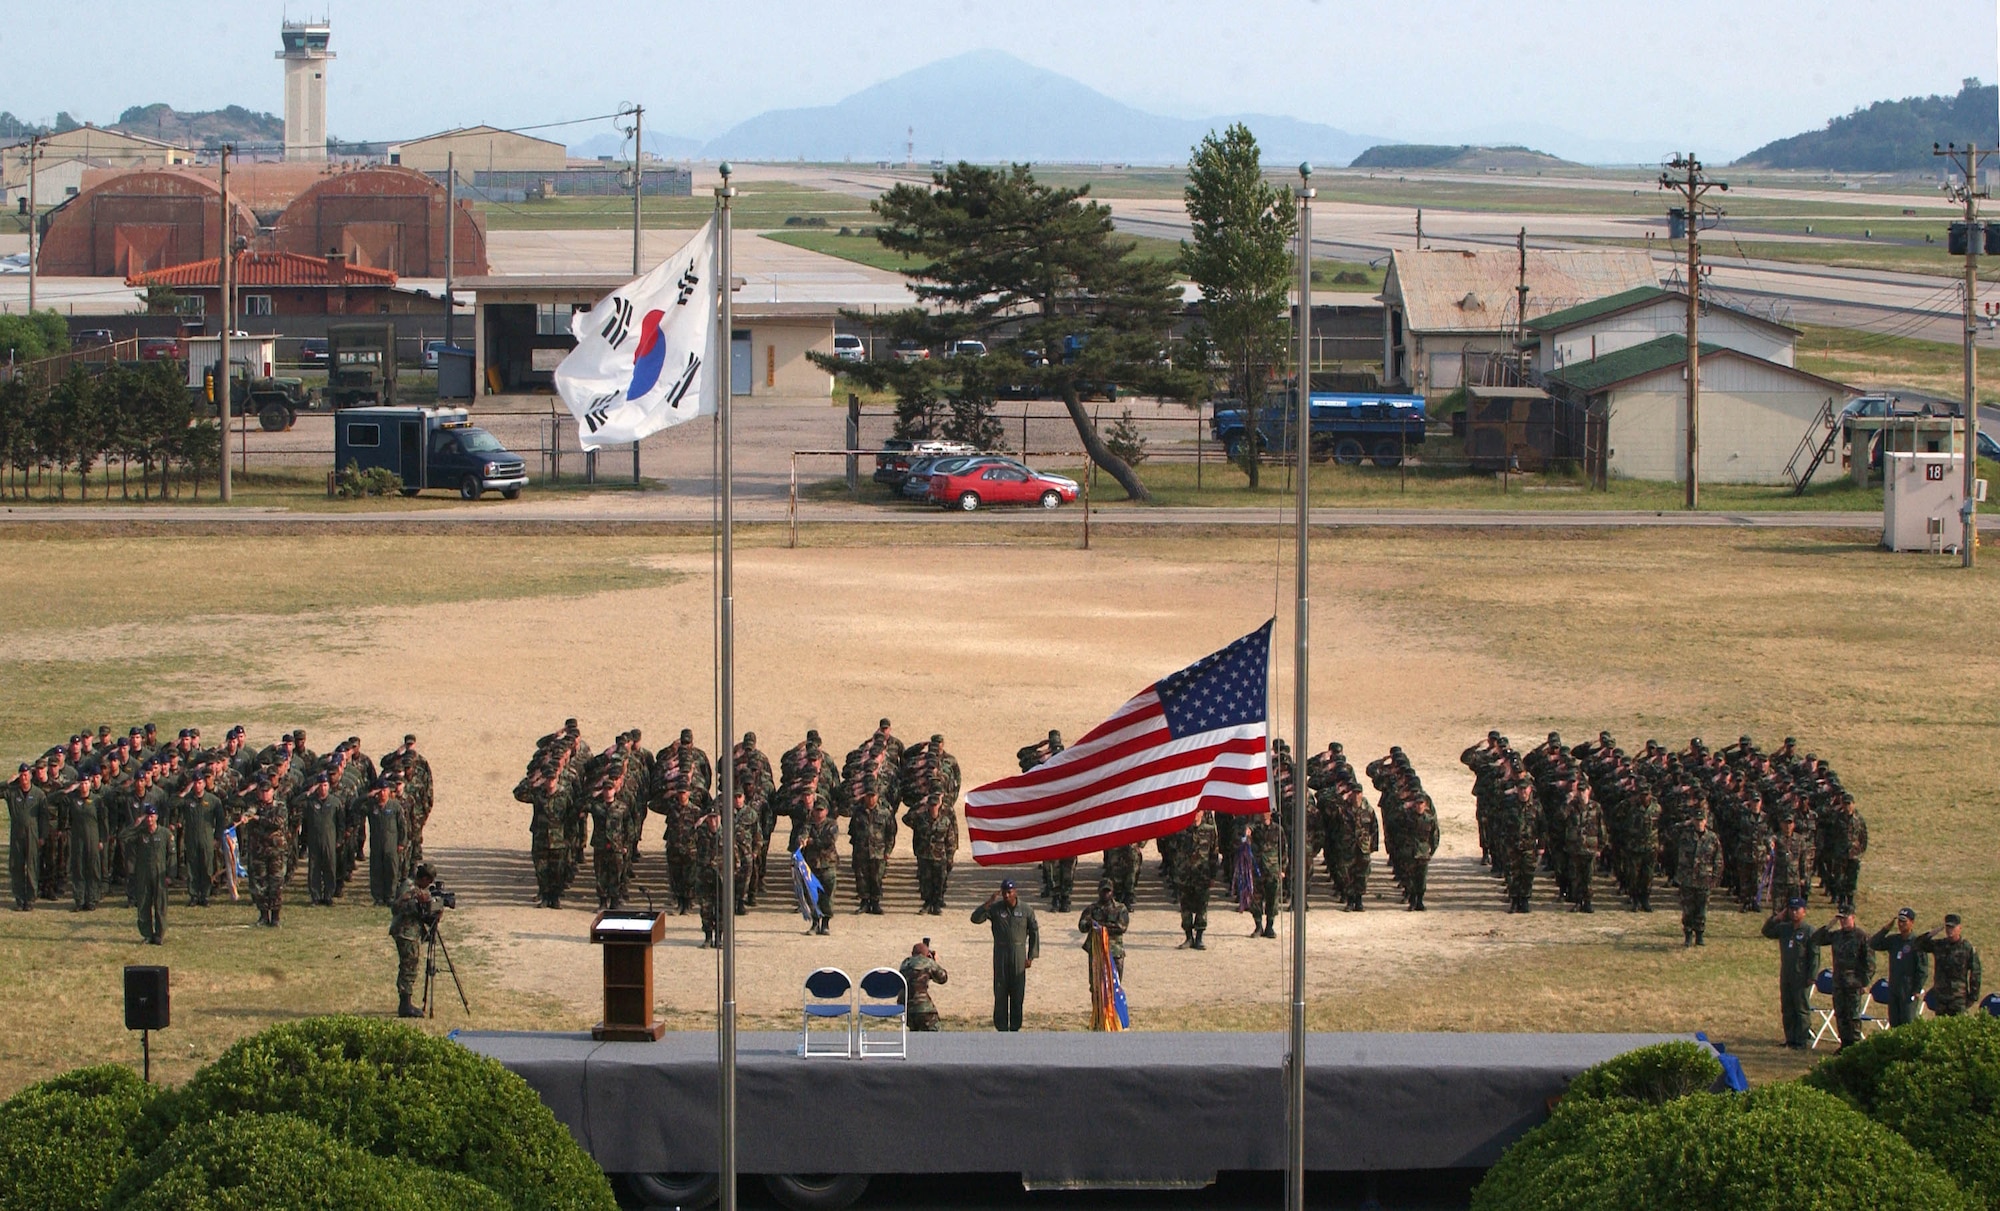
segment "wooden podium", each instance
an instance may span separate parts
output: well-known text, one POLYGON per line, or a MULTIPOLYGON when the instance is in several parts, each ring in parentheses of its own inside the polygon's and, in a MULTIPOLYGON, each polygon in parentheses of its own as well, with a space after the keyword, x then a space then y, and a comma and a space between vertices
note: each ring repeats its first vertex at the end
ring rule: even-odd
POLYGON ((648 911, 608 910, 600 912, 591 924, 591 942, 603 946, 603 1020, 591 1029, 593 1039, 604 1041, 658 1041, 666 1031, 666 1024, 652 1016, 654 1001, 653 947, 664 938, 664 915, 648 911))

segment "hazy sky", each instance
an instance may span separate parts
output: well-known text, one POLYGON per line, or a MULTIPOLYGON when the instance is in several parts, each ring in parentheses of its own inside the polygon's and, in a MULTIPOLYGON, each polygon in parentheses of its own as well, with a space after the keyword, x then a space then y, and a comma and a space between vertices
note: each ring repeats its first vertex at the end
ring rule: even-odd
MULTIPOLYGON (((1687 146, 1716 161, 1878 99, 1956 90, 1963 76, 1996 79, 1995 0, 1679 0, 1668 4, 1628 0, 869 0, 845 5, 803 0, 532 2, 525 0, 325 0, 338 56, 329 73, 329 128, 342 139, 397 139, 477 121, 510 127, 604 113, 634 99, 648 106, 648 129, 704 138, 767 108, 822 104, 913 67, 973 48, 1000 48, 1140 107, 1188 118, 1250 111, 1286 114, 1361 132, 1408 139, 1517 137, 1552 144, 1566 131, 1603 141, 1687 146)), ((0 0, 0 108, 36 120, 65 108, 81 119, 109 123, 126 106, 164 100, 183 110, 238 104, 277 113, 282 107, 277 26, 289 6, 264 0, 74 0, 64 3, 0 0)), ((609 129, 603 125, 549 133, 573 143, 609 129)))

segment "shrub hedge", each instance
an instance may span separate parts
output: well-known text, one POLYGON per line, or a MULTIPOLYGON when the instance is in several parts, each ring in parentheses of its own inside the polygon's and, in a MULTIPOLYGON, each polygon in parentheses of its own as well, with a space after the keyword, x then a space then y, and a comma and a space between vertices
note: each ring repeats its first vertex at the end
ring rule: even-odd
POLYGON ((1866 1207, 1880 1211, 1974 1211, 1980 1204, 1939 1167, 1897 1136, 1831 1095, 1792 1083, 1741 1094, 1692 1094, 1652 1106, 1629 1098, 1566 1097, 1549 1121, 1517 1142, 1488 1173, 1474 1193, 1474 1211, 1620 1211, 1637 1206, 1668 1211, 1783 1211, 1803 1207, 1866 1207))
POLYGON ((1635 1049, 1585 1070, 1572 1081, 1564 1098, 1587 1098, 1602 1101, 1624 1097, 1656 1106, 1692 1093, 1709 1091, 1721 1077, 1723 1068, 1710 1049, 1690 1041, 1673 1041, 1635 1049))
POLYGON ((615 1202, 606 1178, 526 1083, 497 1063, 451 1042, 394 1023, 353 1017, 330 1017, 283 1024, 238 1042, 192 1078, 175 1099, 174 1114, 181 1124, 246 1113, 291 1114, 324 1128, 334 1139, 362 1151, 472 1178, 521 1211, 614 1211, 615 1202))
POLYGON ((0 1107, 0 1211, 72 1211, 99 1206, 118 1176, 136 1159, 132 1128, 141 1124, 157 1093, 127 1067, 108 1065, 80 1069, 25 1088, 0 1107))
POLYGON ((1991 1208, 2000 1209, 2000 1019, 1979 1014, 1921 1020, 1893 1030, 1877 1032, 1820 1064, 1803 1079, 1806 1084, 1840 1097, 1876 1122, 1893 1131, 1952 1174, 1991 1208))
POLYGON ((104 1204, 106 1211, 351 1211, 506 1211, 508 1205, 499 1195, 466 1177, 424 1168, 411 1162, 374 1156, 340 1142, 321 1127, 287 1114, 247 1114, 185 1124, 145 1159, 127 1171, 104 1204))

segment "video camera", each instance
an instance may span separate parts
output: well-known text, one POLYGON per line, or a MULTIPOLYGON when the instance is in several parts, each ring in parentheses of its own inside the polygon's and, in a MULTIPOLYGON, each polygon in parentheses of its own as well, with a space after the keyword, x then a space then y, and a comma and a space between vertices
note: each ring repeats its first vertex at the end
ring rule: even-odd
POLYGON ((434 880, 428 890, 432 905, 434 915, 444 909, 455 909, 457 905, 456 892, 445 888, 441 880, 434 880))

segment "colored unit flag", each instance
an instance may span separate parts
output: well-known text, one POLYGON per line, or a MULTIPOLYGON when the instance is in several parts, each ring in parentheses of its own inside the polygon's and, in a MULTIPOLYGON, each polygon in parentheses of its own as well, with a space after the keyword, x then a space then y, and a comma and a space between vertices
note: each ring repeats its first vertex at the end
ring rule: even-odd
POLYGON ((1178 832, 1203 810, 1255 815, 1269 808, 1266 687, 1272 621, 1265 626, 1147 688, 1075 744, 1030 771, 981 786, 966 794, 965 810, 975 861, 982 865, 1022 864, 1073 856, 1178 832))
POLYGON ((608 295, 591 309, 571 315, 571 333, 579 342, 554 371, 554 385, 577 421, 580 444, 586 450, 631 442, 716 409, 717 322, 719 298, 715 281, 716 231, 712 218, 687 244, 648 273, 608 295))

